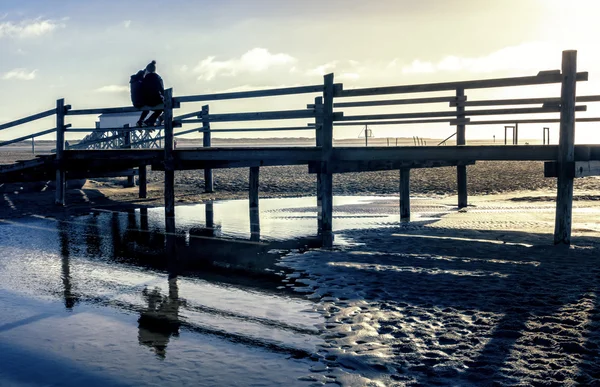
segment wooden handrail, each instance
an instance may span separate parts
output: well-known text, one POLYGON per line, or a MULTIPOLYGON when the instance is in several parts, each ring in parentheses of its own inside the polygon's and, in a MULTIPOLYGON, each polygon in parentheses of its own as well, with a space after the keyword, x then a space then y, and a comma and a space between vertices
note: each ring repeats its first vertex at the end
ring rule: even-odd
POLYGON ((451 125, 456 125, 462 123, 468 123, 470 120, 470 118, 466 118, 462 120, 443 118, 441 119, 417 119, 401 120, 379 121, 362 121, 340 122, 334 122, 333 125, 337 127, 342 126, 353 126, 376 125, 387 125, 410 124, 421 124, 444 123, 448 123, 451 125))
MULTIPOLYGON (((514 86, 537 85, 556 83, 562 82, 562 77, 560 72, 543 72, 535 76, 531 76, 467 81, 440 83, 394 86, 366 88, 336 91, 335 97, 350 97, 408 93, 429 92, 455 90, 459 88, 466 89, 474 89, 504 87, 514 86)), ((579 72, 576 77, 576 81, 588 81, 588 72, 579 72)))
POLYGON ((56 132, 56 128, 53 128, 46 130, 35 133, 17 138, 10 140, 0 142, 0 147, 8 145, 37 137, 55 132, 56 132))
MULTIPOLYGON (((379 114, 363 115, 345 116, 335 120, 337 121, 350 121, 365 120, 394 119, 413 118, 454 117, 460 115, 455 111, 444 111, 440 112, 426 112, 410 113, 388 114, 379 114)), ((560 112, 560 107, 542 107, 540 108, 515 108, 497 109, 477 110, 465 111, 460 113, 461 115, 470 116, 520 114, 553 113, 560 112)), ((586 111, 587 106, 578 106, 574 109, 577 111, 586 111)))
POLYGON ((0 125, 0 130, 8 129, 9 128, 29 122, 50 116, 56 113, 56 109, 51 109, 46 111, 45 111, 28 116, 17 120, 6 123, 0 125))
MULTIPOLYGON (((218 114, 211 114, 207 117, 210 122, 223 122, 246 121, 274 120, 279 119, 292 119, 313 118, 315 114, 314 110, 305 109, 307 110, 270 111, 260 112, 234 113, 218 114)), ((188 119, 179 121, 183 124, 198 123, 202 123, 202 119, 188 119)))
POLYGON ((153 110, 161 110, 165 107, 161 104, 153 107, 145 106, 141 108, 137 108, 132 106, 124 107, 100 108, 83 109, 79 109, 69 110, 65 115, 77 115, 100 114, 125 113, 133 112, 137 112, 153 110))
MULTIPOLYGON (((454 101, 450 102, 450 106, 455 106, 459 105, 466 106, 487 106, 510 105, 542 104, 560 104, 560 98, 525 98, 521 99, 512 99, 490 100, 482 100, 458 102, 454 101)), ((576 102, 600 102, 600 95, 594 95, 590 96, 580 96, 576 97, 576 102)))
POLYGON ((207 94, 175 97, 174 100, 178 102, 195 102, 217 100, 239 99, 248 98, 262 97, 277 96, 295 94, 315 93, 319 93, 323 91, 323 85, 314 85, 312 86, 306 86, 281 88, 262 90, 248 91, 224 93, 207 94))

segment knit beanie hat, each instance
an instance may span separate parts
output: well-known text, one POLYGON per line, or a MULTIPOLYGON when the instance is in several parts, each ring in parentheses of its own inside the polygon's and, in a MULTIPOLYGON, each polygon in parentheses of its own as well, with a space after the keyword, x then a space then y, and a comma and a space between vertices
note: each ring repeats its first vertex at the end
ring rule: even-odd
POLYGON ((156 62, 155 60, 151 60, 153 61, 146 66, 146 71, 150 72, 148 73, 152 73, 156 72, 156 62))

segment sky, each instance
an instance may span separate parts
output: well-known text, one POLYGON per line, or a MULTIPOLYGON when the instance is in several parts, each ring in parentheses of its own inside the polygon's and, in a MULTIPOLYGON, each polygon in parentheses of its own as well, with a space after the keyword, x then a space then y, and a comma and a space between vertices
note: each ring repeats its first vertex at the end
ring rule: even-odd
MULTIPOLYGON (((589 81, 577 84, 578 95, 600 95, 600 52, 597 45, 600 28, 597 18, 600 4, 597 0, 514 0, 492 1, 468 0, 288 0, 173 0, 165 1, 101 0, 0 0, 0 123, 54 107, 56 99, 62 98, 74 108, 130 105, 128 77, 154 59, 167 87, 173 87, 174 96, 302 85, 322 84, 324 74, 334 72, 336 82, 343 82, 345 89, 386 85, 396 85, 534 75, 541 70, 560 69, 562 50, 578 49, 578 70, 590 72, 589 81)), ((211 113, 303 109, 316 95, 210 102, 211 113)), ((372 127, 374 137, 447 137, 455 128, 443 124, 423 126, 413 125, 372 127)), ((561 94, 558 86, 469 91, 466 96, 472 100, 488 98, 557 97, 561 94)), ((0 133, 1 140, 53 127, 52 119, 47 119, 0 133)), ((504 125, 467 127, 467 139, 504 136, 504 125)), ((436 111, 449 109, 446 104, 349 111, 345 114, 375 112, 436 111)), ((593 123, 577 126, 577 143, 600 143, 600 134, 593 123)), ((550 126, 553 137, 557 139, 558 125, 521 125, 521 138, 542 138, 542 126, 550 126)), ((213 128, 283 126, 297 126, 306 122, 215 124, 213 128)), ((362 131, 360 127, 335 128, 335 138, 355 138, 362 131)), ((313 136, 312 132, 243 133, 238 136, 313 136)), ((95 116, 68 118, 74 127, 94 127, 95 116)), ((589 103, 588 112, 578 113, 578 117, 600 116, 600 103, 589 103)), ((184 105, 181 112, 200 110, 199 103, 184 105)), ((384 98, 405 98, 427 96, 414 94, 407 96, 388 96, 384 98)), ((67 138, 81 137, 70 133, 67 138)))

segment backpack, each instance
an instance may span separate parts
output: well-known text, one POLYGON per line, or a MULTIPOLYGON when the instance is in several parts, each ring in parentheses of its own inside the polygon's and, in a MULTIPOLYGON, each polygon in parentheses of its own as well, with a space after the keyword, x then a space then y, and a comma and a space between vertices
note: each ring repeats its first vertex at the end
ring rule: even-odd
POLYGON ((143 95, 143 88, 142 84, 144 77, 144 72, 145 71, 141 70, 130 77, 130 92, 132 104, 136 107, 140 107, 144 106, 143 95))

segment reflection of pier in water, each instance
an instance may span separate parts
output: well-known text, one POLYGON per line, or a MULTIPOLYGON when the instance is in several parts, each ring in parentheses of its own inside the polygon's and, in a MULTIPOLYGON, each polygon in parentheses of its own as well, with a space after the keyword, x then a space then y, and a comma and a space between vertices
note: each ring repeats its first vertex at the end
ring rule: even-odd
MULTIPOLYGON (((62 278, 64 306, 71 311, 82 300, 105 306, 128 310, 139 314, 138 323, 138 344, 151 348, 158 358, 165 359, 170 337, 178 337, 181 328, 204 335, 212 335, 231 342, 260 348, 298 358, 310 357, 311 351, 293 345, 209 326, 199 325, 183 317, 182 312, 208 315, 260 326, 259 331, 272 330, 287 332, 280 337, 316 337, 316 330, 268 318, 193 303, 179 296, 178 280, 182 275, 230 284, 273 294, 285 292, 286 297, 302 297, 282 285, 281 267, 275 266, 281 255, 270 250, 297 248, 321 242, 315 238, 271 242, 260 241, 258 211, 250 211, 251 239, 221 238, 221 227, 214 222, 214 208, 211 202, 206 204, 206 227, 192 228, 186 233, 181 231, 167 232, 150 226, 148 209, 130 210, 125 213, 114 212, 110 214, 97 213, 87 219, 85 225, 78 222, 57 222, 59 245, 62 261, 62 278), (168 289, 167 293, 158 286, 145 286, 139 293, 144 306, 115 297, 95 294, 90 288, 79 292, 73 290, 70 259, 72 251, 80 241, 86 245, 82 249, 90 259, 103 258, 118 264, 125 264, 168 271, 168 289), (103 214, 108 224, 99 221, 103 214), (106 226, 110 226, 110 232, 106 232, 106 226)), ((174 227, 175 221, 166 220, 166 228, 174 227)))

